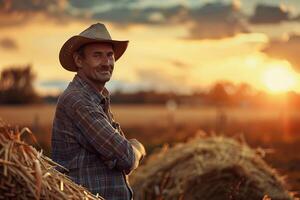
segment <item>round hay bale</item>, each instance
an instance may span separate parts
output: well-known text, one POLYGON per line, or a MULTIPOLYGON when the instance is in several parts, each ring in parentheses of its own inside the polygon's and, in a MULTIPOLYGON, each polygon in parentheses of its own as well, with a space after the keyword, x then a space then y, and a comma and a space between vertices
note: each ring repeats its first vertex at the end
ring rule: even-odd
POLYGON ((76 184, 63 174, 54 169, 58 165, 31 146, 20 140, 21 135, 25 132, 32 134, 29 129, 25 128, 20 132, 9 127, 0 122, 0 178, 1 176, 0 185, 0 199, 25 199, 23 200, 40 199, 67 200, 71 199, 76 200, 89 199, 94 200, 103 198, 95 196, 83 187, 76 184))
POLYGON ((168 149, 164 149, 160 152, 152 155, 147 162, 131 175, 130 179, 133 187, 135 199, 142 200, 147 200, 158 199, 163 200, 176 199, 193 200, 197 199, 206 200, 255 200, 271 198, 273 200, 287 200, 292 199, 292 195, 286 190, 284 180, 272 169, 263 161, 261 152, 252 150, 245 144, 229 138, 213 136, 214 137, 196 138, 184 144, 179 144, 172 148, 168 149))

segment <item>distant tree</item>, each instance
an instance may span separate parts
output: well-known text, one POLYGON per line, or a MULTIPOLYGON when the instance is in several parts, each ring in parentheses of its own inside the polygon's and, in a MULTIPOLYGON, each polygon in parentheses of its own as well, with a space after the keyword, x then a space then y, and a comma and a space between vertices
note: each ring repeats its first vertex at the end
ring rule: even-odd
POLYGON ((31 69, 31 65, 27 65, 25 66, 18 66, 20 67, 13 66, 5 69, 1 72, 0 87, 0 103, 5 104, 22 104, 35 103, 39 101, 39 97, 35 91, 33 87, 33 82, 35 77, 31 69))
POLYGON ((225 105, 229 103, 230 97, 230 93, 234 90, 234 86, 231 82, 221 81, 223 82, 218 82, 214 84, 212 88, 210 90, 208 94, 208 97, 211 103, 218 105, 225 105))
POLYGON ((257 92, 248 84, 246 83, 240 83, 242 84, 236 85, 236 88, 232 96, 232 103, 235 105, 247 105, 249 106, 253 100, 257 92))
POLYGON ((243 83, 239 84, 236 88, 235 95, 242 97, 247 97, 254 93, 253 89, 249 84, 245 83, 243 83))

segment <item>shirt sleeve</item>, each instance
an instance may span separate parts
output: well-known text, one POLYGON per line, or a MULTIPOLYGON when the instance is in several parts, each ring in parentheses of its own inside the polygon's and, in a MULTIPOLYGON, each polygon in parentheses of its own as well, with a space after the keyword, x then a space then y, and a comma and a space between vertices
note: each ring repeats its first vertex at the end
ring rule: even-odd
POLYGON ((65 106, 70 109, 66 110, 70 115, 76 125, 84 136, 88 141, 102 157, 106 160, 116 160, 116 167, 121 170, 123 170, 128 173, 137 167, 139 162, 140 157, 139 152, 137 152, 127 139, 119 134, 117 129, 113 128, 106 117, 105 113, 101 107, 97 105, 87 98, 81 98, 77 95, 76 99, 73 95, 69 100, 65 102, 65 106))

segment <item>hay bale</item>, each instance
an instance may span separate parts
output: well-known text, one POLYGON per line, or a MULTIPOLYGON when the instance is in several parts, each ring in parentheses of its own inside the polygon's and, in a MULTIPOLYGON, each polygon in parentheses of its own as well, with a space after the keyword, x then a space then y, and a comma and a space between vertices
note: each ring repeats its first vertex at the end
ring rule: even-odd
POLYGON ((260 199, 285 200, 292 199, 292 195, 286 190, 284 181, 278 176, 276 172, 267 165, 263 160, 260 151, 255 151, 251 149, 245 144, 229 138, 213 136, 215 137, 196 138, 184 144, 179 144, 172 148, 160 150, 161 152, 153 154, 147 161, 145 165, 140 167, 130 178, 135 194, 135 199, 142 200, 147 200, 158 199, 162 200, 177 199, 192 200, 196 199, 207 200, 256 200, 260 199))
POLYGON ((67 200, 71 199, 76 200, 88 199, 95 200, 104 198, 97 197, 92 194, 85 188, 76 184, 63 174, 54 169, 58 164, 55 163, 31 146, 20 140, 21 135, 25 132, 31 133, 29 129, 24 129, 20 132, 9 127, 0 122, 0 174, 1 178, 0 183, 0 199, 48 199, 59 200, 63 199, 67 200))

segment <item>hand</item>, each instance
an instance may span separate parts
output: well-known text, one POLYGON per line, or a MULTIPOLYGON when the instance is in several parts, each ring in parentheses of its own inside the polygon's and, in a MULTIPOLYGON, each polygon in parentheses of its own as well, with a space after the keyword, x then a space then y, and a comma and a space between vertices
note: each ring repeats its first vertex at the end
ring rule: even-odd
POLYGON ((140 159, 141 161, 144 156, 145 158, 146 152, 146 151, 144 147, 138 140, 134 139, 129 139, 129 141, 133 147, 135 147, 141 154, 141 159, 140 159))

